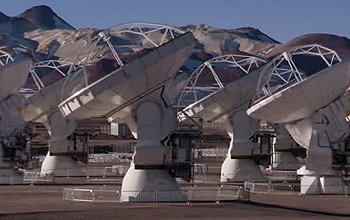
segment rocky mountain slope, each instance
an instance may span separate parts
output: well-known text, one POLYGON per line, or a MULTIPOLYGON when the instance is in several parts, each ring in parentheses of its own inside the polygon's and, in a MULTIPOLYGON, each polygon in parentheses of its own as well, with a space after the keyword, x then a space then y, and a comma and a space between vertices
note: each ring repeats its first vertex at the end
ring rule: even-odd
POLYGON ((267 59, 269 59, 283 52, 294 48, 298 46, 313 44, 319 44, 323 46, 333 50, 336 51, 341 58, 345 58, 350 56, 350 41, 347 37, 342 37, 330 34, 314 33, 316 34, 306 34, 295 38, 284 44, 277 45, 272 49, 264 55, 267 59))
POLYGON ((254 28, 248 27, 233 29, 222 29, 209 26, 205 25, 189 25, 187 26, 179 27, 180 29, 188 31, 188 30, 192 31, 194 35, 197 39, 204 47, 205 51, 212 52, 217 54, 221 54, 230 53, 237 50, 248 53, 253 54, 258 54, 268 50, 273 47, 279 44, 278 42, 260 31, 260 30, 254 28))
MULTIPOLYGON (((57 40, 61 46, 83 35, 90 35, 94 33, 95 29, 85 29, 75 30, 72 26, 57 15, 53 10, 46 6, 35 6, 14 17, 10 17, 0 12, 0 33, 6 34, 12 37, 29 39, 38 42, 37 52, 43 52, 48 49, 45 47, 53 40, 57 40)), ((221 29, 204 25, 186 25, 178 28, 185 31, 192 30, 199 43, 197 48, 201 51, 210 54, 217 55, 225 53, 231 53, 238 50, 252 54, 258 54, 271 48, 279 44, 278 42, 263 33, 257 29, 251 28, 225 29, 221 29)), ((136 44, 141 45, 143 42, 135 42, 135 39, 120 38, 113 43, 129 45, 136 44)), ((206 59, 209 55, 199 55, 197 52, 197 56, 201 56, 206 59)), ((71 48, 72 51, 76 52, 75 48, 71 48)))
POLYGON ((23 18, 27 20, 33 24, 44 29, 76 29, 60 17, 50 8, 46 6, 42 5, 43 6, 39 6, 33 7, 25 11, 17 16, 19 18, 23 18))
POLYGON ((26 32, 38 29, 69 29, 74 30, 74 27, 69 24, 61 18, 50 8, 46 6, 42 5, 33 7, 14 17, 10 17, 0 12, 0 32, 3 33, 16 36, 22 36, 26 32))

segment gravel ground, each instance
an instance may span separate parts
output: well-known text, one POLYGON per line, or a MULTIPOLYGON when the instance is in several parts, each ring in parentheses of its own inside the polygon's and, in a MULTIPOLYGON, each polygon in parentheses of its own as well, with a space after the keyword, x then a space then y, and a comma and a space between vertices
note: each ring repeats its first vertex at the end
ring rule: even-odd
POLYGON ((116 203, 94 203, 70 202, 62 200, 62 189, 68 186, 60 185, 38 185, 34 186, 0 186, 0 219, 32 219, 41 220, 70 219, 74 220, 81 219, 87 220, 100 219, 199 219, 267 219, 271 220, 276 219, 343 219, 350 218, 350 205, 348 197, 340 196, 291 196, 252 194, 250 202, 236 202, 216 204, 214 203, 202 204, 198 203, 192 204, 138 204, 116 203))
MULTIPOLYGON (((171 204, 94 203, 82 202, 70 202, 62 199, 62 191, 64 187, 73 188, 97 188, 120 189, 122 178, 109 177, 111 178, 57 178, 56 184, 46 184, 30 186, 28 185, 18 185, 12 186, 4 185, 0 186, 0 219, 24 219, 47 220, 64 219, 73 220, 82 219, 86 220, 103 219, 135 219, 139 220, 158 219, 202 219, 206 220, 213 219, 259 219, 257 220, 267 219, 271 220, 278 219, 350 219, 350 206, 349 197, 341 196, 316 196, 306 195, 302 196, 298 195, 251 194, 250 201, 239 201, 219 204, 213 203, 171 204)), ((208 164, 210 176, 206 176, 205 180, 198 182, 197 187, 214 187, 219 181, 220 166, 222 161, 215 159, 202 159, 196 162, 208 164)), ((107 162, 97 162, 88 164, 88 166, 110 166, 116 164, 109 161, 107 162)))

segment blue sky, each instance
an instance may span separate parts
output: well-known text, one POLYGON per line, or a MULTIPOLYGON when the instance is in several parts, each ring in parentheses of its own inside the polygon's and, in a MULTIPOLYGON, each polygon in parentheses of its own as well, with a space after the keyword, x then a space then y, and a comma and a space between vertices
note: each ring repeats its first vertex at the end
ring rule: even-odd
POLYGON ((297 36, 307 33, 330 33, 350 38, 350 0, 238 0, 163 0, 62 0, 0 0, 0 11, 10 16, 14 16, 33 6, 44 4, 49 6, 61 17, 76 28, 90 27, 101 28, 107 28, 122 23, 136 21, 142 21, 171 24, 175 26, 189 24, 206 24, 222 28, 235 28, 248 26, 260 29, 262 31, 278 41, 285 42, 297 36))

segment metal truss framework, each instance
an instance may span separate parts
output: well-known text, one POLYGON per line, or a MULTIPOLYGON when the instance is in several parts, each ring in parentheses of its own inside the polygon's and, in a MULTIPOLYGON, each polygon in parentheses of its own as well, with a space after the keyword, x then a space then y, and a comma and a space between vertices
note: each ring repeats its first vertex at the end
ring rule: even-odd
POLYGON ((293 61, 293 56, 299 55, 303 55, 318 56, 323 60, 327 67, 329 67, 341 61, 341 59, 335 51, 320 45, 316 44, 311 44, 313 45, 308 45, 297 47, 287 52, 284 52, 272 60, 261 74, 261 76, 258 88, 262 88, 260 92, 258 92, 258 97, 267 96, 271 95, 275 90, 280 89, 292 83, 296 83, 306 78, 306 75, 298 69, 298 65, 293 61), (279 80, 278 86, 270 85, 279 80), (262 94, 259 93, 262 92, 262 94))
POLYGON ((224 55, 216 57, 206 61, 195 69, 188 80, 187 79, 186 85, 181 94, 179 98, 178 106, 180 106, 188 102, 194 103, 199 100, 197 93, 202 92, 212 93, 223 88, 224 87, 223 83, 218 75, 215 71, 213 67, 217 65, 226 65, 233 68, 238 68, 242 70, 245 74, 249 74, 253 67, 259 67, 266 62, 266 61, 257 57, 245 55, 230 54, 228 55, 224 55), (215 84, 208 86, 197 86, 198 79, 201 77, 203 72, 206 68, 209 69, 209 73, 214 80, 215 84), (187 96, 193 97, 193 100, 187 98, 187 96))
POLYGON ((38 91, 45 87, 45 85, 42 81, 38 75, 36 71, 39 68, 48 68, 56 70, 56 71, 64 77, 71 74, 73 72, 74 72, 83 67, 81 64, 75 64, 72 62, 63 61, 55 60, 45 60, 47 61, 43 61, 35 63, 31 66, 29 70, 30 74, 33 79, 38 91), (68 66, 68 70, 62 70, 67 68, 68 66))
POLYGON ((177 36, 186 32, 168 25, 151 23, 141 22, 132 22, 134 23, 129 23, 121 24, 115 27, 113 27, 108 30, 109 32, 117 30, 117 32, 134 34, 142 36, 145 39, 155 47, 158 47, 163 44, 166 43, 169 39, 173 39, 177 36), (161 39, 159 43, 156 42, 158 41, 154 39, 149 35, 156 32, 162 33, 161 39))
MULTIPOLYGON (((38 62, 32 65, 29 70, 30 74, 33 79, 38 91, 45 87, 44 83, 42 81, 38 75, 36 70, 40 68, 50 68, 55 70, 64 77, 72 73, 85 66, 90 66, 89 58, 97 55, 101 51, 93 52, 93 51, 97 46, 98 42, 102 40, 102 41, 106 42, 114 57, 118 63, 121 69, 124 65, 117 52, 115 48, 110 41, 110 37, 112 32, 117 33, 129 33, 139 35, 143 37, 155 47, 158 47, 167 42, 168 40, 173 39, 177 36, 184 33, 184 32, 174 27, 168 25, 148 23, 136 22, 138 23, 128 23, 119 25, 100 32, 95 36, 91 39, 86 38, 84 48, 78 52, 76 59, 72 62, 56 60, 49 60, 38 62), (149 35, 155 32, 163 33, 162 35, 160 43, 155 43, 158 42, 149 35)), ((23 87, 22 91, 27 91, 29 90, 23 87)), ((0 49, 0 59, 2 52, 0 49)), ((9 59, 13 60, 11 55, 9 59)), ((5 51, 3 54, 5 57, 5 51)))
POLYGON ((141 36, 148 42, 155 47, 158 47, 172 39, 186 32, 168 25, 151 23, 141 22, 135 22, 133 23, 127 23, 118 25, 102 31, 88 43, 90 47, 88 53, 78 55, 77 59, 78 63, 85 63, 86 66, 90 56, 96 55, 96 53, 91 53, 91 50, 96 46, 99 41, 103 40, 107 44, 119 66, 123 68, 124 64, 117 52, 114 45, 110 41, 111 36, 117 34, 123 34, 127 33, 141 36), (159 35, 155 36, 151 35, 156 32, 161 33, 160 42, 159 39, 159 35), (156 36, 158 40, 155 39, 156 36))
POLYGON ((13 62, 14 60, 12 56, 7 52, 2 49, 5 49, 5 47, 0 47, 0 65, 3 66, 7 65, 9 62, 13 62))

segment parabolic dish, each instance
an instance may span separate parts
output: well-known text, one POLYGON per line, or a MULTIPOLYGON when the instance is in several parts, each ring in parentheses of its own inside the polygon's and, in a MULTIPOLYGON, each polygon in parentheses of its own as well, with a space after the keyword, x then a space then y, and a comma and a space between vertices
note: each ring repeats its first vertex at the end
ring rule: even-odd
MULTIPOLYGON (((50 60, 44 61, 35 64, 29 68, 30 72, 26 79, 26 83, 22 86, 21 92, 26 98, 26 104, 21 113, 25 120, 34 122, 37 121, 46 121, 42 117, 56 109, 61 100, 63 95, 62 90, 63 87, 69 87, 72 91, 77 86, 84 83, 84 72, 81 66, 76 66, 74 63, 62 62, 55 60, 50 60), (39 69, 35 71, 34 67, 38 64, 45 69, 39 69), (72 74, 66 73, 65 69, 75 73, 72 74), (68 79, 75 79, 73 80, 66 80, 68 79), (37 74, 36 72, 37 72, 42 74, 37 74)), ((24 72, 28 73, 28 69, 24 72)))
POLYGON ((221 89, 212 93, 211 94, 192 104, 191 104, 183 110, 187 115, 192 116, 199 116, 205 120, 212 122, 217 121, 221 123, 222 117, 232 112, 245 104, 247 104, 250 100, 255 94, 256 88, 258 81, 259 77, 260 69, 258 69, 237 80, 230 83, 221 89))
POLYGON ((344 93, 350 84, 350 59, 346 59, 332 66, 322 70, 287 87, 258 102, 247 110, 248 115, 262 120, 266 120, 273 123, 287 123, 309 117, 316 111, 332 102, 344 93))
POLYGON ((265 61, 259 58, 250 55, 237 53, 215 57, 205 62, 201 65, 197 67, 191 75, 183 91, 179 98, 179 106, 187 106, 179 114, 180 121, 186 118, 183 112, 190 116, 198 116, 206 121, 215 122, 225 121, 224 116, 230 113, 245 104, 249 102, 251 98, 255 95, 256 87, 259 79, 260 67, 265 64, 265 61))
POLYGON ((139 58, 130 62, 123 67, 116 70, 99 79, 93 83, 77 92, 59 104, 59 109, 64 116, 75 119, 79 119, 104 116, 119 118, 123 118, 130 114, 131 110, 128 106, 132 104, 136 99, 142 98, 153 91, 161 88, 165 83, 169 83, 174 75, 187 59, 196 43, 194 38, 191 33, 186 33, 150 51, 139 58))

